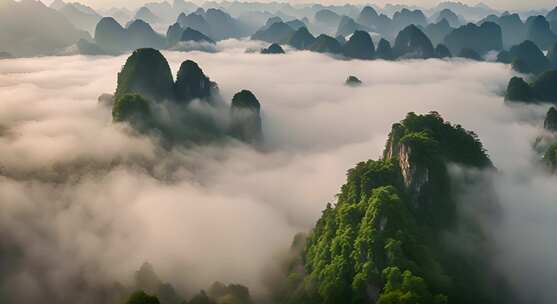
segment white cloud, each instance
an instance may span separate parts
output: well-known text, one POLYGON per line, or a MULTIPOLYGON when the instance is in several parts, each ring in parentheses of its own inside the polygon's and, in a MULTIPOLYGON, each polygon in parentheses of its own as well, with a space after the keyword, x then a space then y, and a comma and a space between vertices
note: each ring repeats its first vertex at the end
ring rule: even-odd
MULTIPOLYGON (((193 59, 218 84, 226 101, 241 89, 251 89, 262 103, 267 146, 262 152, 237 143, 165 150, 150 139, 136 136, 125 126, 112 124, 110 111, 97 103, 98 95, 115 90, 116 75, 127 57, 51 57, 0 61, 0 196, 0 235, 24 247, 25 256, 20 262, 21 268, 11 272, 9 287, 37 291, 22 293, 21 302, 32 302, 47 289, 68 296, 64 287, 73 284, 77 275, 92 285, 118 280, 125 282, 144 260, 150 261, 163 278, 182 288, 201 288, 215 280, 244 283, 259 291, 262 272, 282 249, 287 248, 294 234, 311 228, 327 202, 331 202, 344 180, 346 170, 361 160, 380 157, 391 124, 400 120, 410 111, 422 113, 436 110, 445 118, 477 133, 500 170, 514 174, 525 168, 530 169, 534 155, 529 145, 539 130, 544 107, 507 107, 500 95, 512 73, 508 67, 500 64, 441 60, 386 62, 343 61, 308 52, 293 52, 286 55, 244 54, 245 42, 228 41, 218 45, 222 52, 165 52, 175 74, 182 60, 193 59), (347 75, 357 75, 364 83, 362 87, 350 88, 343 85, 347 75)), ((552 196, 541 196, 540 207, 555 208, 546 199, 552 196)))

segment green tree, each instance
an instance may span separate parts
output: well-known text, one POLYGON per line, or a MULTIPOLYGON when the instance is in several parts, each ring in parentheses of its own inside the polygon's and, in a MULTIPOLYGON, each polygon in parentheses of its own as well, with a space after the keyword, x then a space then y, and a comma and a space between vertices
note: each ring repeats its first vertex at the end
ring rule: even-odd
POLYGON ((129 299, 124 303, 127 304, 159 304, 159 302, 158 297, 147 294, 143 291, 139 290, 141 291, 137 291, 130 295, 129 299))

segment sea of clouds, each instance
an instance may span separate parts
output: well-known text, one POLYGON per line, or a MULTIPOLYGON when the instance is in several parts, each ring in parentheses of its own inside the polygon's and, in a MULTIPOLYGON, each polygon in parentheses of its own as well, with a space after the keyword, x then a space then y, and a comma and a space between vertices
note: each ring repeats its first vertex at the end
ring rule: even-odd
POLYGON ((262 281, 269 268, 288 247, 295 233, 309 231, 328 202, 334 202, 347 170, 360 161, 380 157, 391 125, 411 111, 422 113, 437 111, 446 119, 478 134, 499 172, 493 180, 505 215, 498 224, 486 224, 496 237, 497 266, 526 297, 536 296, 540 303, 550 303, 557 291, 546 287, 555 282, 557 271, 557 180, 539 167, 532 143, 540 135, 547 106, 506 106, 502 94, 513 72, 506 65, 459 60, 373 61, 345 61, 310 52, 290 52, 285 55, 263 55, 244 52, 254 44, 227 40, 218 45, 219 52, 164 52, 175 75, 182 60, 195 60, 212 80, 217 82, 226 103, 241 89, 251 89, 262 103, 265 144, 261 150, 234 141, 194 147, 161 148, 156 139, 138 135, 125 125, 112 123, 111 110, 96 100, 103 93, 114 93, 117 75, 128 56, 112 57, 71 56, 0 60, 0 293, 21 303, 35 303, 46 296, 54 303, 78 302, 88 294, 83 289, 107 286, 116 281, 126 284, 143 262, 149 261, 163 280, 173 283, 180 290, 197 291, 216 280, 245 284, 255 293, 265 293, 262 281), (362 79, 364 85, 353 89, 343 84, 350 74, 362 79))

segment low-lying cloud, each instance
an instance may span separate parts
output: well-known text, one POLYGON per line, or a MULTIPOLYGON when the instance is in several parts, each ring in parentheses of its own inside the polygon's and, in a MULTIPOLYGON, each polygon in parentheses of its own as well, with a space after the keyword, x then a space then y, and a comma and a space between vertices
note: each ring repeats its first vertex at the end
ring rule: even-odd
POLYGON ((85 295, 79 288, 99 288, 117 281, 125 284, 144 261, 152 263, 160 276, 183 290, 195 291, 216 280, 246 284, 256 293, 264 292, 261 282, 265 270, 290 243, 295 233, 310 230, 327 202, 333 202, 347 170, 359 161, 380 157, 391 124, 400 120, 410 111, 420 112, 438 111, 447 119, 477 133, 503 176, 497 189, 508 216, 498 231, 500 250, 518 249, 511 235, 517 235, 522 251, 502 252, 501 266, 517 283, 535 273, 554 278, 557 247, 551 240, 556 215, 554 179, 542 174, 540 169, 532 165, 536 157, 530 145, 540 131, 545 107, 508 107, 500 95, 513 72, 502 64, 463 61, 422 60, 398 62, 372 61, 345 61, 310 52, 291 52, 285 55, 245 54, 249 43, 230 40, 218 44, 218 53, 192 52, 164 52, 175 74, 182 60, 193 59, 217 83, 226 102, 241 89, 251 89, 262 103, 265 144, 263 151, 236 142, 166 150, 158 146, 156 139, 138 136, 126 126, 112 123, 110 109, 98 103, 98 95, 115 91, 116 77, 127 57, 51 57, 0 61, 0 256, 0 296, 3 291, 8 299, 17 294, 18 303, 32 303, 45 298, 61 303, 71 302, 85 295), (344 79, 354 74, 365 83, 357 88, 345 87, 344 79), (546 261, 553 267, 543 268, 538 262, 546 261), (78 288, 71 292, 66 288, 77 284, 78 288), (509 269, 513 263, 521 267, 509 269))

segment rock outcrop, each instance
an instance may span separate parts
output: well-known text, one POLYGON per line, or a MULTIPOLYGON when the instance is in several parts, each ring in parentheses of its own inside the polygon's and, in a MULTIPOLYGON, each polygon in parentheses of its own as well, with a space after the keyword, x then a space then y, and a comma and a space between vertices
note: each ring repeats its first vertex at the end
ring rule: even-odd
POLYGON ((387 40, 382 38, 379 42, 376 51, 376 58, 379 59, 388 60, 392 60, 395 58, 390 44, 387 40))
POLYGON ((343 55, 349 58, 358 59, 362 59, 367 60, 375 58, 375 48, 371 36, 367 32, 361 31, 356 31, 350 38, 343 46, 343 55))
POLYGON ((447 35, 454 30, 449 24, 447 20, 443 19, 438 22, 429 24, 425 27, 424 32, 431 40, 432 44, 436 45, 442 43, 447 35))
POLYGON ((272 43, 278 43, 283 44, 287 42, 294 34, 294 30, 288 25, 283 22, 277 22, 272 24, 267 28, 262 29, 257 31, 256 33, 252 35, 251 39, 264 41, 272 43))
POLYGON ((210 101, 211 97, 216 94, 218 89, 216 83, 211 81, 203 72, 195 61, 187 60, 182 63, 178 72, 176 82, 174 85, 174 92, 177 103, 187 103, 195 99, 210 101))
POLYGON ((532 90, 530 86, 523 78, 517 77, 513 77, 509 82, 508 86, 506 91, 505 100, 509 101, 526 102, 531 102, 534 98, 532 90))
POLYGON ((446 46, 442 44, 438 44, 435 49, 435 57, 438 58, 442 59, 443 58, 448 58, 452 57, 452 55, 450 51, 446 46))
POLYGON ((114 18, 110 17, 103 17, 96 26, 94 38, 97 44, 102 48, 109 51, 116 52, 116 53, 125 51, 128 47, 129 40, 126 31, 114 18))
POLYGON ((173 85, 173 79, 169 64, 163 55, 157 50, 151 48, 137 49, 127 60, 122 70, 118 75, 118 82, 115 97, 115 101, 127 94, 139 94, 148 99, 156 102, 174 99, 173 85))
POLYGON ((318 36, 312 45, 310 45, 308 49, 312 51, 321 53, 340 54, 342 51, 342 47, 338 40, 330 36, 324 34, 320 34, 322 35, 318 36))
POLYGON ((261 50, 261 54, 284 54, 285 52, 281 46, 279 44, 273 43, 268 47, 266 48, 261 50))
POLYGON ((200 42, 212 44, 216 44, 214 43, 216 42, 209 37, 200 32, 195 30, 188 27, 184 30, 183 31, 181 36, 180 41, 186 42, 190 41, 195 42, 200 42))
POLYGON ((527 39, 532 41, 542 49, 548 49, 552 47, 557 41, 557 35, 551 31, 550 25, 546 18, 542 16, 536 16, 528 19, 527 22, 528 27, 527 34, 527 39))
POLYGON ((350 75, 345 81, 345 85, 352 87, 357 87, 361 85, 362 85, 362 81, 358 78, 356 76, 350 75))
POLYGON ((263 137, 262 132, 262 125, 260 113, 261 106, 255 95, 251 91, 243 90, 234 95, 231 106, 231 135, 245 142, 255 144, 261 142, 263 137))
POLYGON ((502 34, 500 26, 492 22, 483 22, 480 26, 470 23, 454 30, 445 37, 444 44, 450 49, 453 54, 458 54, 465 48, 473 49, 476 52, 482 56, 492 50, 497 51, 501 50, 503 46, 502 38, 502 34))
POLYGON ((529 84, 521 78, 517 77, 513 77, 508 84, 506 96, 506 100, 510 101, 529 102, 545 102, 557 104, 557 70, 550 70, 543 73, 536 78, 534 80, 531 84, 529 84))
POLYGON ((483 59, 480 54, 475 51, 474 49, 468 48, 464 48, 462 49, 461 50, 459 54, 458 52, 458 57, 472 60, 477 61, 483 61, 483 59))
POLYGON ((396 58, 419 58, 424 59, 431 58, 435 56, 433 45, 429 39, 418 27, 414 25, 410 25, 401 31, 396 38, 393 50, 396 58))
MULTIPOLYGON (((289 266, 288 278, 296 277, 287 299, 295 303, 307 301, 318 303, 405 303, 407 294, 412 294, 412 303, 447 303, 449 298, 471 304, 479 297, 490 303, 501 303, 501 295, 492 288, 485 286, 486 279, 500 280, 487 267, 486 257, 489 253, 485 246, 490 242, 478 222, 462 221, 460 208, 477 206, 482 215, 496 206, 490 198, 478 201, 462 201, 457 190, 466 183, 450 172, 450 164, 477 170, 492 170, 493 166, 482 145, 474 133, 444 121, 436 112, 421 116, 410 112, 402 122, 393 125, 383 157, 378 160, 362 161, 348 171, 346 183, 342 186, 334 205, 329 203, 307 239, 300 242, 304 246, 289 266), (467 244, 472 250, 454 250, 454 246, 445 242, 448 232, 465 230, 467 236, 473 236, 467 244), (437 279, 442 277, 451 284, 440 283, 437 279), (302 288, 310 283, 315 289, 310 290, 302 288), (470 263, 470 252, 474 252, 474 263, 470 263)), ((468 183, 485 183, 478 175, 468 177, 464 172, 468 183)))
POLYGON ((309 31, 306 27, 301 27, 303 28, 298 29, 288 40, 287 44, 295 48, 300 50, 304 50, 306 49, 315 42, 315 38, 309 31))
POLYGON ((544 129, 545 129, 552 132, 557 132, 557 110, 556 108, 552 106, 548 111, 545 118, 544 123, 544 129))

